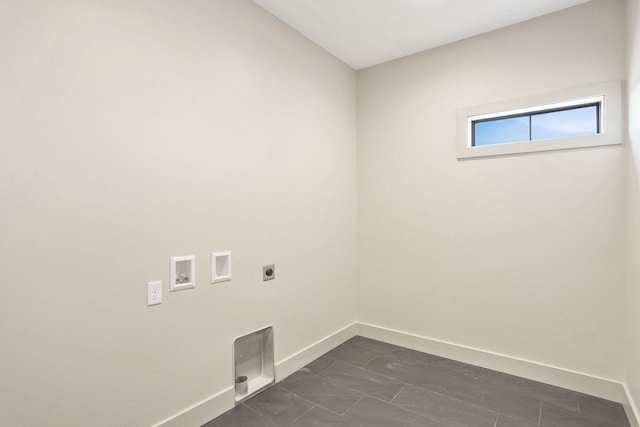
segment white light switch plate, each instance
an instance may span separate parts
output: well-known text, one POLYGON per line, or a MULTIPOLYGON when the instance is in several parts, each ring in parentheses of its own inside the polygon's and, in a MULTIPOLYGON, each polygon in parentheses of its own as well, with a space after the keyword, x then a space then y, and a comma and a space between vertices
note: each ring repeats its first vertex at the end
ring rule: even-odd
POLYGON ((156 305, 162 303, 162 281, 156 281, 154 282, 148 282, 148 306, 156 305))

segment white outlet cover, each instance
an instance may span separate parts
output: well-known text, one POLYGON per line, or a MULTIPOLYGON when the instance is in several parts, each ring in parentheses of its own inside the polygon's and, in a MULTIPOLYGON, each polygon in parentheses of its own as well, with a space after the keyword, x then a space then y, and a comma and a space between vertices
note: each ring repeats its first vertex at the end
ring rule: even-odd
POLYGON ((147 282, 147 295, 148 299, 147 304, 148 306, 157 305, 162 303, 162 281, 155 281, 153 282, 147 282))

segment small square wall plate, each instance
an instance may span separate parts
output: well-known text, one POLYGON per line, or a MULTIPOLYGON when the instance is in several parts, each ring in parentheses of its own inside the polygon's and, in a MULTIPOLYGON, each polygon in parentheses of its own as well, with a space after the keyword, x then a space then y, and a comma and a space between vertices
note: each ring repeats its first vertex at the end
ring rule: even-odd
POLYGON ((275 279, 275 264, 273 264, 269 265, 263 266, 263 281, 267 281, 275 279))
POLYGON ((170 290, 174 291, 193 288, 195 287, 195 256, 192 255, 188 256, 171 257, 171 285, 170 290))
POLYGON ((211 283, 216 283, 223 282, 231 280, 231 251, 226 251, 222 252, 211 252, 211 283))

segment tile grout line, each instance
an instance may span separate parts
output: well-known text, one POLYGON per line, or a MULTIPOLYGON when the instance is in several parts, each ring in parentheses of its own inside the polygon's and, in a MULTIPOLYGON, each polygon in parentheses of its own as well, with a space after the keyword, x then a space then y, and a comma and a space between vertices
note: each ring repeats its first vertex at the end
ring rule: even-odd
MULTIPOLYGON (((409 385, 431 393, 437 394, 445 398, 457 401, 474 407, 480 409, 496 413, 498 419, 499 412, 473 402, 468 401, 451 396, 440 392, 444 385, 439 384, 437 388, 433 390, 417 385, 411 383, 407 383, 397 378, 386 375, 361 367, 361 369, 374 374, 397 381, 404 384, 402 388, 389 402, 391 405, 393 401, 401 391, 409 385)), ((404 359, 408 353, 403 353, 402 357, 396 361, 400 362, 410 363, 404 359)), ((391 358, 380 355, 376 355, 368 363, 377 357, 385 358, 391 360, 391 358)), ((481 368, 481 376, 485 368, 481 368)), ((394 404, 394 406, 403 409, 398 406, 394 404)), ((336 360, 336 362, 340 362, 340 360, 336 360)), ((407 411, 412 413, 411 411, 407 411)))
MULTIPOLYGON (((443 386, 441 383, 435 390, 431 390, 418 385, 404 382, 397 378, 382 374, 362 367, 361 369, 371 373, 395 380, 403 384, 403 386, 388 403, 399 409, 405 410, 416 415, 423 416, 394 404, 393 402, 398 395, 408 386, 416 387, 427 392, 434 393, 449 399, 457 401, 477 408, 496 413, 496 424, 499 413, 488 408, 460 399, 440 393, 438 392, 443 386)), ((405 359, 409 352, 404 352, 400 358, 395 360, 399 362, 410 363, 405 359)), ((381 355, 376 355, 367 364, 377 357, 385 358, 385 356, 381 355)), ((386 357, 386 358, 391 360, 391 357, 386 357)))
MULTIPOLYGON (((523 419, 518 416, 502 414, 502 413, 476 402, 469 401, 442 393, 440 391, 443 387, 443 385, 438 386, 437 391, 430 390, 426 388, 412 384, 408 383, 410 386, 418 388, 427 392, 437 394, 442 397, 447 399, 452 400, 483 410, 490 412, 496 413, 498 418, 501 414, 507 416, 518 419, 523 419)), ((540 422, 541 412, 542 409, 540 405, 539 420, 540 422)), ((540 404, 541 405, 543 401, 539 400, 540 404)), ((536 425, 540 425, 539 421, 536 425)), ((497 424, 498 419, 495 419, 497 424)))
MULTIPOLYGON (((439 391, 444 387, 441 383, 435 391, 420 386, 405 382, 393 377, 386 375, 355 365, 336 358, 336 362, 341 362, 352 367, 363 370, 372 374, 378 375, 408 385, 412 385, 428 392, 436 393, 448 399, 454 400, 483 410, 499 414, 499 412, 478 403, 465 400, 442 393, 439 391)), ((368 361, 367 364, 376 358, 380 358, 390 360, 394 360, 393 358, 378 354, 368 361)), ((339 380, 335 380, 345 387, 346 387, 352 390, 364 393, 363 391, 350 387, 344 384, 339 380)), ((397 408, 426 418, 421 415, 400 407, 394 404, 393 406, 397 408)), ((395 361, 409 363, 408 361, 400 359, 395 359, 395 361)), ((370 397, 387 402, 383 399, 369 395, 370 397)), ((484 373, 485 368, 481 368, 482 370, 480 376, 484 373)), ((323 375, 322 376, 332 380, 333 378, 323 375)), ((446 378, 453 377, 450 373, 446 378)), ((392 404, 390 400, 388 403, 392 404)), ((405 353, 402 357, 404 358, 405 353)))
POLYGON ((537 425, 540 426, 541 424, 542 414, 542 410, 543 404, 542 400, 540 400, 540 404, 539 417, 537 425))
MULTIPOLYGON (((361 393, 367 394, 367 392, 358 389, 346 384, 342 381, 326 375, 318 375, 318 376, 332 381, 337 383, 341 386, 347 389, 361 393)), ((398 383, 403 385, 403 387, 408 384, 404 382, 391 377, 386 376, 354 365, 349 365, 355 368, 360 369, 368 373, 383 377, 394 381, 398 383)), ((390 401, 388 402, 384 399, 377 397, 375 398, 378 399, 387 402, 385 403, 390 403, 390 401)), ((353 377, 357 379, 357 377, 353 377)), ((373 397, 375 396, 370 396, 373 397)))
POLYGON ((332 362, 330 365, 316 373, 312 373, 312 374, 317 376, 321 376, 321 374, 334 366, 339 361, 335 359, 329 359, 333 361, 332 362))
POLYGON ((359 367, 354 365, 350 365, 373 375, 382 377, 390 379, 401 383, 406 384, 405 382, 387 375, 381 374, 371 370, 365 368, 366 365, 373 360, 379 356, 375 356, 364 365, 359 367))
POLYGON ((393 402, 398 395, 403 391, 405 387, 410 386, 418 388, 427 392, 437 394, 445 398, 465 404, 470 406, 490 413, 494 413, 496 418, 494 425, 496 427, 500 414, 500 413, 494 410, 481 406, 472 403, 467 401, 455 398, 426 389, 407 383, 404 386, 389 403, 390 404, 397 408, 422 417, 434 422, 443 423, 442 421, 431 420, 431 419, 422 414, 401 406, 394 403, 393 402))
POLYGON ((577 405, 578 411, 580 414, 581 410, 580 403, 581 399, 580 398, 580 394, 578 393, 576 393, 577 401, 577 405))
POLYGON ((337 412, 334 410, 328 408, 320 404, 316 403, 316 407, 317 406, 330 412, 337 415, 338 416, 342 416, 351 408, 349 408, 343 413, 342 414, 337 412))
POLYGON ((300 398, 300 399, 310 403, 314 405, 317 405, 317 403, 298 394, 279 386, 277 386, 277 387, 286 392, 291 394, 296 397, 300 398))
POLYGON ((389 403, 392 404, 396 397, 406 388, 408 384, 406 383, 405 383, 402 388, 398 391, 390 401, 389 403))
MULTIPOLYGON (((295 396, 314 405, 331 412, 331 413, 342 416, 341 415, 341 414, 318 403, 312 400, 286 389, 282 387, 279 387, 283 390, 294 395, 295 396)), ((306 411, 305 412, 305 413, 313 409, 313 407, 306 411)), ((315 374, 311 374, 317 376, 319 376, 315 374)), ((304 415, 303 413, 301 416, 304 415)))
POLYGON ((314 405, 310 408, 305 411, 300 415, 291 421, 288 425, 292 425, 318 405, 314 403, 314 405))
MULTIPOLYGON (((397 378, 387 375, 368 369, 364 367, 359 367, 359 369, 361 369, 369 373, 386 378, 390 379, 403 384, 408 385, 416 385, 409 383, 408 383, 397 378)), ((377 357, 380 357, 384 359, 386 358, 383 356, 377 355, 379 356, 374 356, 367 364, 377 357)), ((402 362, 402 360, 398 359, 397 362, 402 362)), ((418 386, 416 386, 427 390, 426 388, 418 386)), ((351 365, 354 366, 356 365, 351 365)), ((433 390, 428 390, 431 391, 433 390)))
MULTIPOLYGON (((339 416, 344 415, 351 407, 347 408, 342 414, 324 406, 310 399, 300 395, 292 391, 278 385, 282 389, 294 395, 319 407, 339 416)), ((331 378, 312 373, 311 375, 323 379, 352 391, 356 391, 363 394, 354 404, 361 399, 364 395, 364 393, 358 390, 351 389, 345 386, 338 381, 331 378)))
POLYGON ((259 412, 248 406, 243 402, 241 405, 248 409, 254 413, 259 417, 262 419, 266 420, 275 424, 279 426, 281 426, 281 424, 280 423, 273 420, 259 412))
POLYGON ((379 356, 382 356, 378 354, 373 354, 375 355, 368 360, 362 365, 357 367, 364 369, 364 366, 368 365, 369 363, 379 356))
POLYGON ((342 416, 346 415, 349 411, 355 407, 355 405, 359 402, 366 396, 367 396, 364 392, 361 397, 352 405, 340 415, 342 416))
POLYGON ((394 405, 381 399, 374 396, 369 395, 365 394, 365 396, 367 396, 371 398, 388 404, 401 411, 418 417, 428 421, 434 422, 443 426, 444 427, 448 426, 448 424, 444 424, 444 423, 439 421, 433 420, 422 414, 413 411, 409 409, 404 408, 397 405, 394 405))

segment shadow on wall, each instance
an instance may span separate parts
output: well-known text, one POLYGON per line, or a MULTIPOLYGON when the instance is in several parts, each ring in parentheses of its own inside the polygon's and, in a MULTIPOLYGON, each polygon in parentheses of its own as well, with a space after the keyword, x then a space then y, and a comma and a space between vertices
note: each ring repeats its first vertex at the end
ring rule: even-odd
POLYGON ((636 404, 636 417, 640 398, 640 332, 640 265, 637 260, 640 255, 640 11, 639 7, 640 1, 629 2, 630 32, 628 42, 629 51, 628 98, 628 150, 629 157, 627 167, 627 240, 627 293, 626 300, 627 350, 626 354, 627 366, 625 381, 629 391, 632 404, 636 404))

